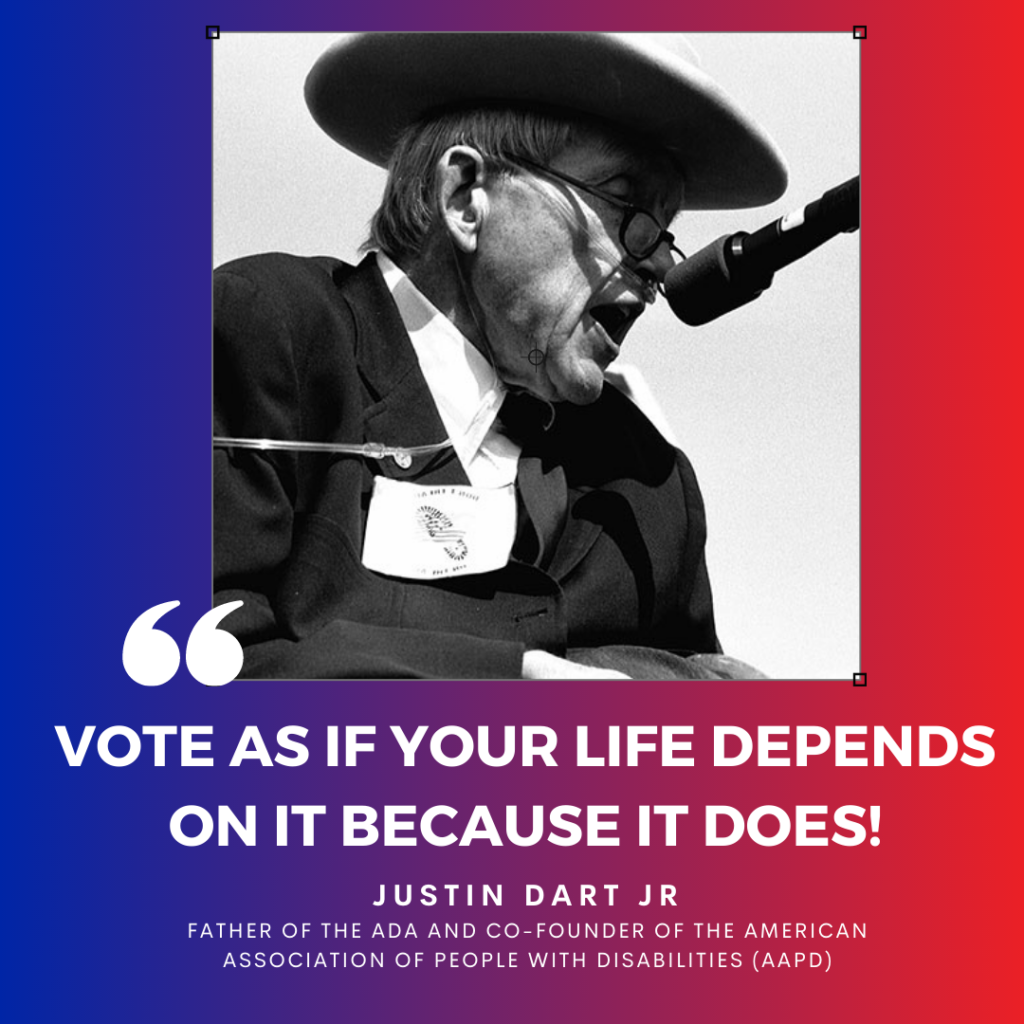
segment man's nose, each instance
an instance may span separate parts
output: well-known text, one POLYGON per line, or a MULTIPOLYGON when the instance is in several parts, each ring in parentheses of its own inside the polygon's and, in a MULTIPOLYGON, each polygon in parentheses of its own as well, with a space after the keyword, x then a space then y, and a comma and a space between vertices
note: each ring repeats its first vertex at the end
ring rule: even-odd
POLYGON ((685 259, 685 255, 674 244, 664 240, 653 253, 644 259, 636 263, 636 271, 644 280, 648 281, 659 290, 667 274, 678 262, 673 253, 678 254, 679 259, 685 259))
POLYGON ((639 266, 644 267, 654 274, 659 282, 663 281, 665 276, 677 262, 672 253, 677 253, 682 260, 685 256, 669 238, 663 238, 653 253, 640 262, 639 266))

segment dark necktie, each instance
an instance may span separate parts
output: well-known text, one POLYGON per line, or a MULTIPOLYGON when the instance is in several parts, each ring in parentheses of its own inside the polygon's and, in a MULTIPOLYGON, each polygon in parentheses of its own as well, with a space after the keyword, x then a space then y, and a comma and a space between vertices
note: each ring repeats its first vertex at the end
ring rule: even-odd
POLYGON ((510 392, 504 399, 498 418, 502 431, 521 447, 516 483, 521 513, 513 553, 516 558, 545 569, 549 566, 565 523, 568 500, 567 486, 563 468, 553 457, 548 432, 553 423, 554 411, 550 405, 526 394, 510 392))

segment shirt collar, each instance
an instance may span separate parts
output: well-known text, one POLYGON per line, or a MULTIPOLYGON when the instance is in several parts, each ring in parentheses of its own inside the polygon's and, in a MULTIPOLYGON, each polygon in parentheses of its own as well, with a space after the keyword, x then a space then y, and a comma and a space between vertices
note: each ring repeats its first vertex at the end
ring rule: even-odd
POLYGON ((454 448, 464 466, 469 465, 493 425, 505 395, 505 389, 492 366, 467 338, 417 288, 406 274, 382 252, 376 252, 378 265, 408 333, 426 382, 454 448))

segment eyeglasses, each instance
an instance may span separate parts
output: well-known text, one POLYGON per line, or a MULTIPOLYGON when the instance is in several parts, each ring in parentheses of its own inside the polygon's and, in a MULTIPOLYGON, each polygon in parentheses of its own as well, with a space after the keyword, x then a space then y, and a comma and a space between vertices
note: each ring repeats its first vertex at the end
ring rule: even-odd
POLYGON ((619 230, 619 239, 627 254, 635 260, 642 261, 650 257, 662 244, 666 244, 685 261, 686 256, 675 244, 675 236, 663 228, 653 214, 618 197, 598 189, 576 178, 521 157, 517 161, 543 174, 565 182, 624 211, 619 230))

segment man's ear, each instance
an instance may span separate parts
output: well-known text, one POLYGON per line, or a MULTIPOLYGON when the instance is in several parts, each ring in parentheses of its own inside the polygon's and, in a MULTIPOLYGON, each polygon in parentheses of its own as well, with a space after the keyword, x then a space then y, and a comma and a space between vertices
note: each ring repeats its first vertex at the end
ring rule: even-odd
POLYGON ((439 204, 444 226, 455 245, 462 251, 472 254, 477 248, 480 226, 488 208, 488 198, 485 188, 488 174, 483 157, 478 150, 466 145, 458 145, 447 149, 438 162, 437 173, 439 204))

